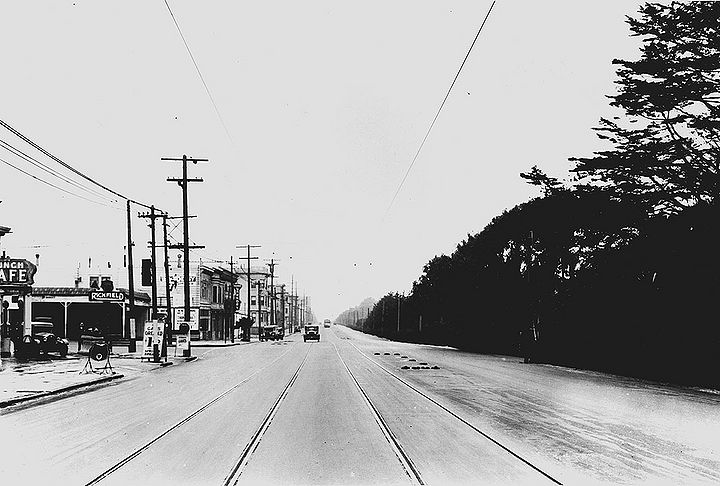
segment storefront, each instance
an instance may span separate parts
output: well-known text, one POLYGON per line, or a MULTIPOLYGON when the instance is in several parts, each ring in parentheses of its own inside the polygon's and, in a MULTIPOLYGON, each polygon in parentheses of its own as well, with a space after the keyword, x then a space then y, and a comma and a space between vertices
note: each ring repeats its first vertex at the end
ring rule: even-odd
MULTIPOLYGON (((129 307, 128 290, 121 289, 111 292, 104 292, 98 289, 66 287, 37 287, 32 289, 26 300, 26 306, 30 307, 30 321, 51 320, 56 335, 75 341, 80 337, 81 329, 97 328, 104 336, 112 340, 140 339, 145 321, 149 318, 151 297, 143 292, 135 292, 135 309, 131 315, 129 307), (132 319, 136 325, 131 326, 132 319)), ((32 332, 31 323, 26 321, 26 333, 32 332)))

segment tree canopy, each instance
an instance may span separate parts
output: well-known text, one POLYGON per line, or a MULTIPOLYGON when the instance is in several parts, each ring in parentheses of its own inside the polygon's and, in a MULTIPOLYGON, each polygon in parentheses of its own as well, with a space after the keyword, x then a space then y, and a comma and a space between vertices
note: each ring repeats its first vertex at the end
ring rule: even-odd
POLYGON ((641 202, 650 213, 676 213, 699 202, 711 202, 717 197, 720 179, 720 2, 674 2, 667 5, 652 3, 641 6, 639 18, 627 18, 632 34, 641 38, 641 57, 636 60, 616 60, 618 94, 609 97, 612 105, 624 112, 624 117, 602 118, 596 132, 600 138, 608 141, 613 147, 586 158, 573 158, 581 183, 605 187, 620 197, 641 202))

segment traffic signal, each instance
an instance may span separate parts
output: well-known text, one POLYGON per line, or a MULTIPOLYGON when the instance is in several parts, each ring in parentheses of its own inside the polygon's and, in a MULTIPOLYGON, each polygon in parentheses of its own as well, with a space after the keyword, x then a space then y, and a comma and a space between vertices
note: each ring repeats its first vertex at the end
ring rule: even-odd
POLYGON ((141 286, 152 286, 152 259, 142 259, 141 278, 141 286))

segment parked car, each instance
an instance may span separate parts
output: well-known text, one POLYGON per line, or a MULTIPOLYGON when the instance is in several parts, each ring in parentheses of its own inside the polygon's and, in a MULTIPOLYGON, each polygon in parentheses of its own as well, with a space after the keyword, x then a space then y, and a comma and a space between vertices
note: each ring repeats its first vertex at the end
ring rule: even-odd
POLYGON ((315 325, 306 325, 304 328, 304 333, 303 338, 306 343, 309 340, 315 340, 319 342, 320 338, 319 330, 319 326, 315 325))
POLYGON ((259 341, 278 340, 282 339, 282 338, 279 326, 265 326, 262 328, 262 332, 259 337, 259 341))
POLYGON ((41 353, 40 342, 31 335, 25 335, 16 343, 14 356, 19 359, 27 359, 39 357, 41 353))
POLYGON ((37 358, 44 354, 56 353, 63 358, 67 355, 69 346, 68 340, 57 337, 54 333, 48 332, 38 332, 32 335, 24 335, 15 350, 15 356, 22 359, 37 358))
POLYGON ((57 353, 60 357, 64 357, 68 354, 69 342, 67 339, 57 337, 54 333, 48 332, 39 332, 32 336, 35 339, 39 342, 41 353, 45 354, 52 353, 57 353))

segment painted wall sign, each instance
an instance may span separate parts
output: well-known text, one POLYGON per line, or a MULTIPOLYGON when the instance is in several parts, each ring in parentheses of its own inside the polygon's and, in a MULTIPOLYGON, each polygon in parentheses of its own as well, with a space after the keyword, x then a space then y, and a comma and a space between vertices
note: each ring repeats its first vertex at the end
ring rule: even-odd
POLYGON ((30 286, 34 284, 34 275, 38 268, 32 263, 27 260, 19 259, 6 258, 0 260, 0 286, 30 286))

